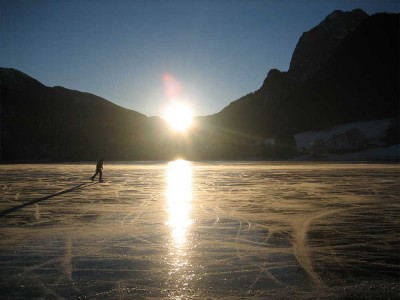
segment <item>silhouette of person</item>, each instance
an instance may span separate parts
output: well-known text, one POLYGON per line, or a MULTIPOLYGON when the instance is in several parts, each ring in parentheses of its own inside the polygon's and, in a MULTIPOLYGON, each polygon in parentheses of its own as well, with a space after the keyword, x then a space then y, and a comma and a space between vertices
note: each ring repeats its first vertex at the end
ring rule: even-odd
POLYGON ((99 182, 103 182, 102 177, 103 164, 104 158, 102 158, 97 162, 95 174, 91 177, 91 180, 94 181, 95 177, 96 177, 98 173, 99 175, 99 182))

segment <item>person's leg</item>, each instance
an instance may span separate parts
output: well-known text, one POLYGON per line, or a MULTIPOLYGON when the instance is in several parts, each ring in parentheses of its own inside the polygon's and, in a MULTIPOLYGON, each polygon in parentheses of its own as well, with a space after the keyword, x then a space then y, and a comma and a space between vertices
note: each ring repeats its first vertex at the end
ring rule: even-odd
POLYGON ((98 173, 97 169, 95 173, 91 178, 91 179, 93 182, 98 173))
POLYGON ((103 181, 102 180, 102 170, 100 170, 99 173, 100 174, 99 177, 99 182, 103 181))

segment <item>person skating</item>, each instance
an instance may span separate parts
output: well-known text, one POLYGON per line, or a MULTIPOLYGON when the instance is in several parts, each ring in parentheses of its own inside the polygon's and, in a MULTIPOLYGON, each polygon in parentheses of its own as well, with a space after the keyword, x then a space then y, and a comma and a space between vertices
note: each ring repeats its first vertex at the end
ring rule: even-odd
POLYGON ((95 177, 96 177, 98 173, 99 175, 99 182, 103 182, 102 177, 103 164, 104 158, 102 158, 97 162, 95 174, 91 177, 91 180, 94 181, 95 177))

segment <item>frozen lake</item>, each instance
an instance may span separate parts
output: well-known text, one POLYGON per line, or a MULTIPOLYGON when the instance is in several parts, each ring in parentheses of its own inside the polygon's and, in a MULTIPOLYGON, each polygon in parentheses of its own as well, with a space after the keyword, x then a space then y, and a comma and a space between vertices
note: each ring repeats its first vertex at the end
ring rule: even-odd
POLYGON ((94 298, 143 299, 154 298, 177 299, 223 299, 250 298, 294 299, 379 298, 400 298, 400 165, 379 164, 211 163, 176 161, 171 163, 149 164, 116 164, 104 162, 104 183, 91 182, 89 178, 94 172, 95 164, 0 165, 0 293, 3 298, 94 298))

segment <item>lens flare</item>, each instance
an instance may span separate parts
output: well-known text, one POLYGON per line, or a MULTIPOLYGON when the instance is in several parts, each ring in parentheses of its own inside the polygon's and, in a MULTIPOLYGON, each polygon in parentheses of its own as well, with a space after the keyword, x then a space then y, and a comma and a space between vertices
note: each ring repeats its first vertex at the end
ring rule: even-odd
POLYGON ((164 93, 165 97, 169 98, 169 99, 173 98, 178 97, 181 95, 182 91, 181 85, 179 81, 173 76, 171 74, 165 73, 162 78, 163 79, 164 89, 164 93))

